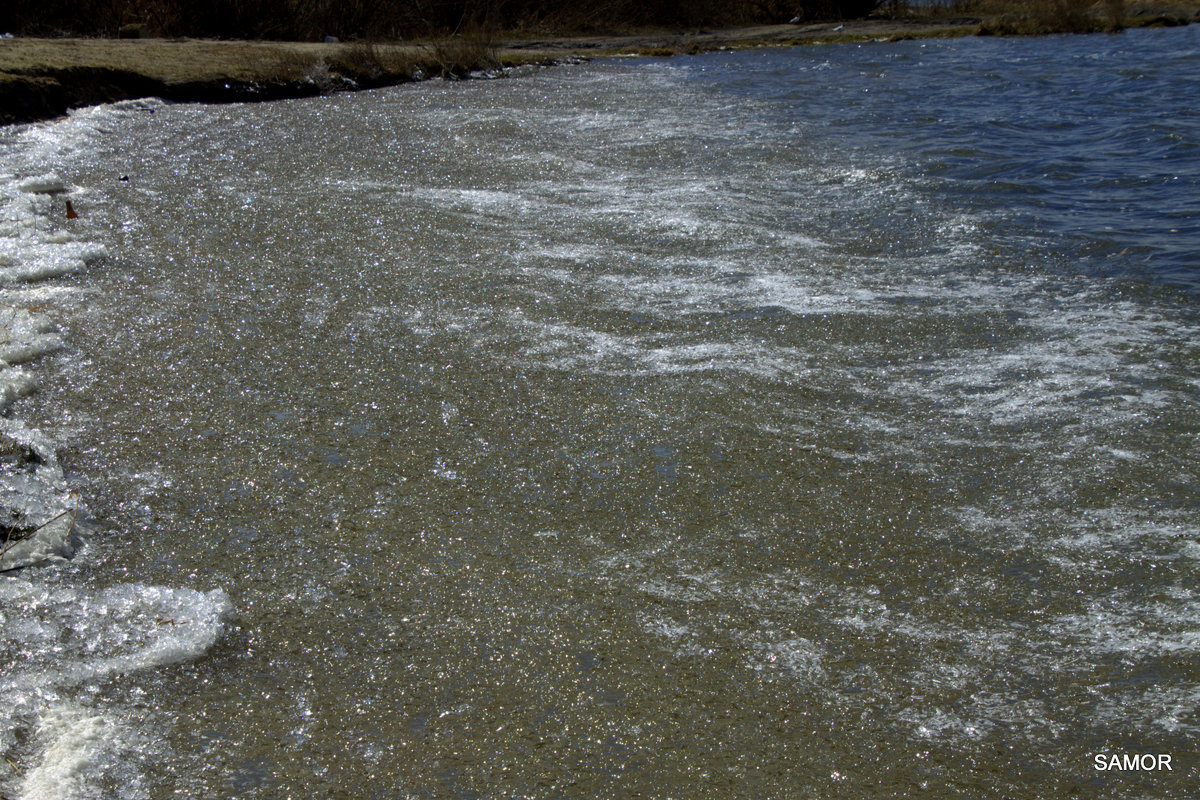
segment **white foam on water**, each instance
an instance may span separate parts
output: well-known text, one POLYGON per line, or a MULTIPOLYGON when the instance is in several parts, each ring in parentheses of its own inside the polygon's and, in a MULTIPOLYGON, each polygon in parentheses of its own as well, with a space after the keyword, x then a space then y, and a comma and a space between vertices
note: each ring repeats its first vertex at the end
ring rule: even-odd
POLYGON ((825 671, 822 662, 825 656, 824 648, 807 639, 801 637, 780 639, 778 632, 774 636, 759 634, 745 637, 746 644, 755 655, 750 659, 751 667, 757 671, 778 670, 793 676, 812 682, 818 681, 824 677, 825 671))
POLYGON ((433 206, 441 209, 502 217, 540 213, 540 204, 520 194, 506 191, 477 189, 454 189, 412 188, 406 192, 411 198, 423 200, 433 206))
POLYGON ((4 609, 9 657, 21 656, 0 680, 0 692, 9 708, 19 707, 24 701, 16 695, 35 696, 48 689, 60 688, 200 657, 215 643, 233 613, 229 598, 221 589, 207 592, 123 583, 94 593, 77 589, 45 586, 25 577, 10 577, 0 580, 0 599, 4 609), (44 651, 32 646, 52 640, 61 645, 44 651))
POLYGON ((1189 510, 1160 511, 1151 520, 1138 510, 1126 507, 1088 508, 1081 514, 1061 519, 1057 524, 1058 534, 1043 543, 1053 559, 1065 566, 1080 568, 1095 568, 1114 558, 1126 563, 1135 561, 1160 562, 1187 555, 1200 534, 1196 529, 1194 514, 1189 510))
MULTIPOLYGON (((1130 421, 1162 408, 1195 402, 1195 393, 1164 381, 1164 361, 1177 360, 1180 349, 1197 340, 1200 329, 1140 303, 1116 302, 1100 296, 1093 286, 1056 286, 1048 280, 1029 279, 992 287, 994 307, 1016 311, 1030 333, 1005 349, 990 348, 960 351, 923 360, 921 376, 896 382, 897 389, 948 408, 950 413, 1000 426, 1017 426, 1071 419, 1094 429, 1130 421)), ((1137 457, 1127 449, 1124 458, 1137 457)))
MULTIPOLYGON (((4 673, 0 680, 0 752, 31 764, 17 796, 66 798, 111 796, 100 789, 101 779, 127 767, 138 738, 149 734, 117 720, 111 707, 102 712, 78 705, 78 688, 151 668, 196 659, 208 651, 222 633, 233 612, 230 600, 222 590, 202 591, 124 584, 95 592, 43 585, 24 577, 0 578, 0 625, 4 630, 4 673), (21 744, 20 731, 36 732, 33 752, 21 744)), ((136 783, 136 772, 130 772, 119 798, 139 796, 128 792, 130 781, 136 783)))
MULTIPOLYGON (((1200 606, 1195 592, 1165 587, 1155 599, 1138 600, 1116 590, 1084 602, 1081 612, 1011 617, 930 617, 917 602, 893 609, 875 586, 829 585, 797 569, 750 575, 735 564, 691 571, 687 560, 650 547, 643 550, 596 556, 591 562, 599 581, 621 583, 648 601, 637 617, 641 629, 678 659, 705 659, 717 652, 737 654, 744 665, 768 680, 797 680, 854 704, 876 693, 880 703, 899 706, 894 715, 919 737, 937 740, 977 740, 1001 732, 1034 741, 1070 727, 1060 710, 1028 692, 1027 682, 1048 680, 1064 671, 1084 684, 1115 655, 1134 662, 1165 657, 1190 658, 1200 651, 1200 606), (869 680, 838 661, 842 641, 884 653, 919 654, 911 669, 886 674, 865 665, 869 680)), ((1197 731, 1192 693, 1185 687, 1132 683, 1127 687, 1092 693, 1072 701, 1103 725, 1130 725, 1129 703, 1146 712, 1132 715, 1147 729, 1182 732, 1197 731)), ((981 577, 968 575, 958 580, 945 601, 960 598, 965 607, 1002 588, 981 577)), ((1179 525, 1163 530, 1147 527, 1126 534, 1149 539, 1178 539, 1179 525)), ((1014 549, 1028 546, 1059 547, 1055 542, 1037 542, 1023 532, 1004 547, 1014 549)), ((1006 531, 1009 520, 982 517, 974 523, 1006 531)))
MULTIPOLYGON (((74 164, 86 162, 98 143, 125 114, 146 112, 162 105, 155 102, 137 102, 80 110, 61 121, 9 128, 0 145, 0 413, 37 389, 39 382, 36 361, 68 347, 59 330, 58 315, 72 304, 79 289, 45 286, 48 279, 77 272, 106 255, 105 248, 91 241, 85 207, 78 219, 67 219, 67 200, 82 206, 94 197, 66 177, 74 164)), ((25 428, 18 420, 6 418, 0 442, 0 496, 15 519, 7 521, 38 532, 19 542, 6 541, 0 554, 0 571, 70 554, 73 529, 57 531, 49 522, 75 516, 85 507, 79 498, 70 496, 55 455, 56 443, 48 436, 25 428)))
POLYGON ((89 156, 94 145, 120 129, 125 119, 155 113, 166 105, 161 99, 146 98, 69 110, 66 119, 17 127, 20 164, 6 160, 0 164, 0 172, 25 172, 23 179, 41 178, 48 174, 61 175, 55 165, 69 164, 89 156))
POLYGON ((1190 654, 1200 653, 1200 600, 1194 593, 1183 590, 1176 590, 1154 601, 1133 601, 1122 593, 1114 592, 1092 599, 1083 613, 1058 615, 1050 624, 1059 633, 1070 640, 1075 647, 1099 654, 1123 653, 1143 658, 1185 653, 1190 654))
POLYGON ((1133 713, 1148 728, 1160 729, 1167 732, 1187 734, 1193 738, 1200 733, 1200 727, 1195 720, 1195 713, 1200 704, 1200 689, 1193 685, 1173 686, 1143 685, 1119 689, 1115 688, 1098 702, 1094 712, 1098 720, 1119 724, 1131 716, 1131 710, 1136 709, 1133 713))
POLYGON ((803 575, 793 569, 747 574, 729 567, 689 571, 684 563, 666 563, 654 549, 634 554, 596 556, 592 564, 600 581, 623 584, 649 600, 651 610, 638 612, 639 627, 680 658, 707 658, 717 652, 735 653, 743 665, 768 679, 797 680, 814 686, 826 680, 827 649, 813 637, 800 635, 791 627, 814 619, 814 587, 803 575))
POLYGON ((36 734, 41 750, 41 761, 26 775, 21 788, 21 796, 27 800, 61 800, 78 797, 85 785, 85 774, 96 763, 99 752, 103 750, 105 740, 112 740, 111 724, 101 714, 89 714, 83 709, 62 704, 49 709, 40 718, 36 734))
POLYGON ((1046 702, 1004 694, 978 693, 953 708, 938 708, 934 699, 900 713, 899 719, 909 724, 914 734, 925 739, 978 740, 995 731, 1017 732, 1031 738, 1030 734, 1036 731, 1039 737, 1060 733, 1064 727, 1053 721, 1046 702))
POLYGON ((0 411, 6 410, 16 401, 36 391, 38 384, 37 379, 27 371, 9 369, 0 374, 0 411))
POLYGON ((126 800, 140 800, 149 796, 138 773, 129 767, 156 749, 155 743, 148 741, 135 729, 111 713, 70 703, 55 703, 39 718, 34 738, 41 754, 40 760, 24 776, 17 796, 23 800, 79 800, 111 796, 126 800), (110 784, 111 791, 101 791, 96 788, 110 784))
MULTIPOLYGON (((892 688, 875 687, 886 695, 910 698, 898 716, 924 738, 979 738, 999 730, 1036 740, 1049 731, 1066 730, 1060 710, 1030 695, 1023 683, 1066 675, 1080 687, 1093 683, 1093 675, 1116 656, 1132 663, 1168 657, 1191 658, 1200 650, 1200 631, 1196 630, 1197 607, 1194 592, 1168 589, 1156 601, 1133 601, 1126 592, 1112 592, 1087 602, 1085 612, 1006 620, 993 618, 970 625, 949 622, 935 623, 912 611, 897 613, 848 591, 835 602, 846 609, 829 617, 834 630, 841 625, 892 641, 898 640, 922 654, 919 664, 898 683, 894 675, 892 688)), ((1124 728, 1134 716, 1143 729, 1158 728, 1168 731, 1200 731, 1186 699, 1196 693, 1185 687, 1132 681, 1123 686, 1102 683, 1071 701, 1077 714, 1083 710, 1098 723, 1124 728)), ((986 585, 964 591, 964 599, 990 591, 986 585)))
POLYGON ((497 313, 485 308, 469 312, 437 309, 413 309, 399 314, 402 323, 414 334, 422 337, 461 336, 476 340, 496 357, 515 348, 514 363, 572 372, 581 371, 607 375, 682 374, 745 374, 789 381, 802 378, 809 370, 809 354, 794 348, 767 344, 749 335, 728 342, 696 341, 692 338, 653 333, 615 333, 583 325, 542 321, 519 309, 497 313))
POLYGON ((669 319, 698 314, 750 312, 760 309, 775 309, 798 315, 814 315, 847 313, 879 315, 890 311, 889 299, 880 289, 858 284, 861 279, 853 275, 824 275, 807 271, 781 272, 776 270, 747 272, 746 265, 735 262, 710 262, 659 265, 663 273, 656 277, 610 274, 599 276, 596 283, 612 296, 612 307, 633 312, 649 312, 669 319))
POLYGON ((715 651, 711 645, 706 648, 701 637, 688 625, 675 620, 667 616, 640 614, 638 620, 640 627, 654 638, 669 643, 676 658, 690 659, 711 656, 715 651))
POLYGON ((570 324, 537 322, 515 312, 510 315, 515 333, 522 334, 525 341, 521 361, 566 371, 586 371, 609 375, 696 373, 744 373, 769 378, 789 378, 804 374, 807 355, 793 348, 767 345, 750 337, 734 342, 675 343, 658 334, 616 334, 570 324))

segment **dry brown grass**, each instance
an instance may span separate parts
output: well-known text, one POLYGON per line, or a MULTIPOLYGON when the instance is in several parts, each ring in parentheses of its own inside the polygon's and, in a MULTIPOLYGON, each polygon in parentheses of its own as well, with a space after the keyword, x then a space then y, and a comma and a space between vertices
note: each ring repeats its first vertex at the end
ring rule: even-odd
POLYGON ((1006 34, 1038 34, 1062 32, 1083 32, 1118 31, 1127 26, 1143 26, 1185 24, 1200 21, 1200 3, 1195 0, 1167 0, 1163 2, 1147 1, 1129 4, 1121 0, 1047 0, 1043 2, 1009 0, 1008 2, 993 2, 981 5, 992 12, 989 20, 990 32, 1006 34))
POLYGON ((430 73, 448 78, 463 77, 476 70, 486 70, 500 68, 501 62, 497 47, 490 37, 484 34, 477 33, 471 35, 454 37, 450 39, 432 43, 427 49, 431 67, 430 73))
POLYGON ((919 4, 903 0, 885 0, 880 7, 881 12, 908 18, 943 18, 949 16, 973 17, 982 20, 980 33, 1000 35, 1032 35, 1056 33, 1083 33, 1120 30, 1127 26, 1142 26, 1158 24, 1181 24, 1200 21, 1200 0, 1147 0, 1128 4, 1123 0, 928 0, 919 4))
POLYGON ((142 39, 13 39, 0 42, 0 73, 35 74, 81 68, 134 72, 165 84, 206 83, 228 80, 265 83, 306 79, 317 65, 324 63, 332 72, 368 84, 393 79, 409 79, 419 66, 428 75, 460 75, 475 69, 495 68, 501 64, 497 48, 492 42, 472 37, 462 37, 440 42, 405 44, 361 43, 327 43, 142 39))
POLYGON ((322 61, 331 66, 344 66, 347 71, 362 74, 399 71, 426 58, 427 46, 403 44, 353 45, 314 43, 239 41, 141 39, 32 39, 17 38, 0 42, 0 72, 23 73, 77 68, 104 69, 134 72, 168 84, 224 80, 263 81, 300 78, 315 64, 322 61))
POLYGON ((327 46, 252 42, 226 42, 191 40, 137 39, 18 39, 6 40, 0 48, 0 71, 20 73, 48 68, 59 70, 77 68, 106 69, 135 72, 166 83, 228 79, 252 80, 302 60, 311 63, 321 57, 322 51, 309 48, 331 48, 327 46))
POLYGON ((1008 2, 1008 7, 985 23, 984 33, 1012 35, 1030 35, 1069 32, 1075 33, 1100 31, 1107 28, 1102 15, 1095 13, 1094 0, 1025 0, 1025 2, 1008 2))

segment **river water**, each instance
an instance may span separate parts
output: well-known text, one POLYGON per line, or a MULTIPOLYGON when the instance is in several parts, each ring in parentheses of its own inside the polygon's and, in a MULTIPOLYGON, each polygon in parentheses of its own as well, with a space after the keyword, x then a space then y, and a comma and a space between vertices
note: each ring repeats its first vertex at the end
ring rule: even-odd
POLYGON ((237 107, 130 102, 0 134, 0 168, 12 186, 46 172, 61 178, 80 218, 59 220, 59 196, 31 185, 7 193, 9 270, 31 252, 89 261, 37 289, 9 286, 6 302, 52 316, 65 349, 32 364, 42 390, 12 408, 25 436, 53 442, 53 491, 86 505, 74 558, 3 575, 2 793, 15 798, 482 798, 1187 797, 1196 785, 1200 652, 1200 112, 1200 27, 1085 37, 883 43, 588 63, 486 81, 438 82, 318 99, 237 107), (1097 770, 1096 755, 1170 755, 1169 770, 1097 770))

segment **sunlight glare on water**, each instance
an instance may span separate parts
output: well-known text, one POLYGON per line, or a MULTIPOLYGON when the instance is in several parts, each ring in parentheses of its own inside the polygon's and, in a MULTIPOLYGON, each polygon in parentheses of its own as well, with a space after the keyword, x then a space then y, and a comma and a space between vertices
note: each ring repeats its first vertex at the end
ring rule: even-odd
MULTIPOLYGON (((92 797, 755 797, 1010 796, 1183 797, 1195 764, 1198 403, 1196 278, 1197 118, 1180 98, 1195 96, 1195 30, 1066 39, 914 42, 575 65, 496 82, 435 83, 305 101, 221 107, 129 103, 96 113, 102 128, 61 172, 85 191, 92 235, 110 255, 75 279, 87 294, 64 314, 71 349, 24 413, 69 445, 69 463, 104 530, 93 533, 23 634, 33 649, 46 630, 77 629, 78 594, 162 606, 162 628, 186 630, 186 654, 53 683, 56 703, 0 744, 36 761, 42 728, 114 725, 133 732, 103 753, 137 775, 136 791, 96 784, 92 797), (1175 772, 1097 773, 1092 756, 1109 752, 1174 753, 1175 772), (1111 128, 1126 157, 1090 157, 1111 128), (1110 87, 1103 111, 1085 112, 1091 86, 1110 87)), ((116 658, 152 635, 143 612, 127 611, 131 642, 96 657, 116 658)), ((28 606, 40 588, 12 583, 5 598, 28 606)))

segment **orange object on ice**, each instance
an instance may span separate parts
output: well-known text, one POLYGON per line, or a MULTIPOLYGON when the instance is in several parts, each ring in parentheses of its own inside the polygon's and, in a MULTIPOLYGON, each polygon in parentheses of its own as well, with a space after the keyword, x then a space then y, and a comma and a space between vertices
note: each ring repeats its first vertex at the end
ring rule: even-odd
POLYGON ((71 203, 68 199, 66 202, 66 213, 67 219, 74 219, 78 217, 78 215, 73 208, 71 203))

